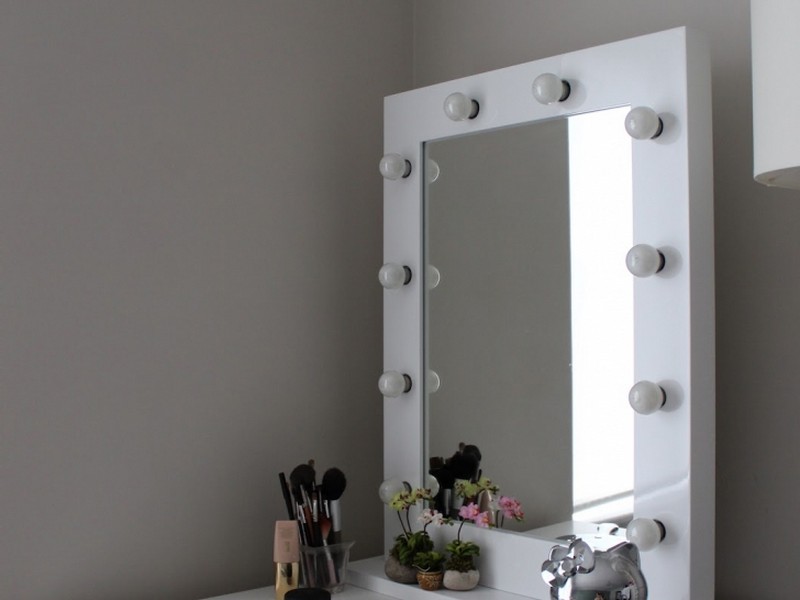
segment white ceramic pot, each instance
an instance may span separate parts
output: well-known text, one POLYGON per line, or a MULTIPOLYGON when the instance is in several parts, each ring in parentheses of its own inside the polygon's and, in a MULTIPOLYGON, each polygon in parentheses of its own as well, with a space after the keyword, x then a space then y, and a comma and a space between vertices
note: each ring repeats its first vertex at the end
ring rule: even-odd
POLYGON ((473 569, 466 572, 462 572, 454 570, 446 570, 444 574, 443 584, 445 588, 456 591, 463 591, 470 590, 476 587, 479 581, 480 575, 478 569, 473 569))

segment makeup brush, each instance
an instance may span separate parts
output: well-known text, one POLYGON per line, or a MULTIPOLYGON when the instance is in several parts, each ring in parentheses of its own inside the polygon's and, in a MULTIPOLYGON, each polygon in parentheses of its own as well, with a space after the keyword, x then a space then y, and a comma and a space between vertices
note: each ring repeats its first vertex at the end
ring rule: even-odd
POLYGON ((295 508, 293 504, 285 474, 282 472, 279 473, 279 478, 282 494, 284 498, 286 506, 289 519, 296 520, 295 508))
POLYGON ((341 514, 340 499, 346 488, 346 478, 344 474, 340 469, 334 467, 327 470, 323 475, 322 486, 324 491, 324 495, 329 504, 332 528, 329 540, 333 543, 341 543, 342 539, 341 526, 341 514))
POLYGON ((309 545, 313 546, 318 545, 313 533, 311 508, 311 504, 308 495, 315 482, 316 475, 313 467, 307 464, 302 464, 295 467, 290 474, 291 491, 302 515, 302 520, 305 526, 306 537, 309 545))
POLYGON ((440 493, 438 499, 438 510, 446 516, 450 517, 452 513, 451 508, 454 495, 453 490, 456 479, 452 471, 448 468, 444 468, 437 471, 436 476, 440 486, 440 493))

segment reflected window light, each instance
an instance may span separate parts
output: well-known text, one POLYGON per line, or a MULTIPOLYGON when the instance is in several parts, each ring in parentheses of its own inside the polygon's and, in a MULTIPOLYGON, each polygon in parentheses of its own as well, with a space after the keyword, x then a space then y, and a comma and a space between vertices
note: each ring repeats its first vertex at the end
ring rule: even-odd
POLYGON ((633 413, 626 401, 633 376, 633 281, 625 267, 625 258, 633 239, 632 225, 631 140, 622 125, 629 107, 572 116, 569 120, 572 339, 573 430, 573 520, 599 522, 633 514, 633 413))

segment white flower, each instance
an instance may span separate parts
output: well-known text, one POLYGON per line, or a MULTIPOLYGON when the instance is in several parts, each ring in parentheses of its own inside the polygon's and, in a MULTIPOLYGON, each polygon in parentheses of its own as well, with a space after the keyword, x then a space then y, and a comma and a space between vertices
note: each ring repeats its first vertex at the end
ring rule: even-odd
POLYGON ((417 520, 425 525, 432 524, 438 526, 442 525, 444 517, 443 514, 435 510, 429 508, 424 508, 417 520))

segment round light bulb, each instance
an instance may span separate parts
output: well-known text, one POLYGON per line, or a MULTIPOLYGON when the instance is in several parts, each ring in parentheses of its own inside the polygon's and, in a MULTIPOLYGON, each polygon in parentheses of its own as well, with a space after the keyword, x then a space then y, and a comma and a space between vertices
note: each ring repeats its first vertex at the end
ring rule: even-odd
POLYGON ((665 265, 665 257, 660 251, 653 247, 645 244, 639 244, 630 249, 626 257, 626 265, 630 273, 637 277, 648 277, 662 271, 665 265))
POLYGON ((425 488, 430 490, 431 496, 435 497, 438 493, 440 489, 440 485, 437 479, 431 474, 427 474, 425 480, 425 488))
POLYGON ((428 393, 434 393, 438 391, 440 387, 441 381, 439 375, 433 370, 428 370, 427 378, 426 383, 428 393))
POLYGON ((384 178, 391 180, 396 180, 408 177, 412 169, 411 163, 399 154, 390 153, 383 156, 379 163, 379 171, 384 178))
POLYGON ((383 502, 383 503, 388 505, 396 494, 405 491, 410 491, 410 485, 399 478, 389 478, 381 483, 378 490, 379 496, 383 502))
POLYGON ((648 551, 653 549, 665 538, 666 532, 663 524, 659 521, 653 519, 639 518, 630 522, 627 528, 626 535, 628 541, 637 546, 640 551, 648 551))
POLYGON ((658 114, 651 108, 642 106, 634 108, 628 113, 625 119, 625 129, 632 138, 640 140, 644 140, 656 138, 662 133, 663 127, 663 123, 658 114))
POLYGON ((532 84, 532 92, 534 97, 539 103, 547 105, 552 104, 566 100, 569 96, 571 89, 569 83, 552 73, 544 73, 535 78, 532 84))
POLYGON ((652 414, 656 412, 665 405, 666 397, 665 390, 655 383, 648 381, 639 381, 630 389, 629 396, 629 402, 632 408, 638 413, 644 415, 652 414))
POLYGON ((440 271, 436 267, 432 265, 428 265, 426 271, 426 285, 429 290, 434 289, 439 285, 441 278, 440 271))
POLYGON ((463 121, 475 118, 479 111, 479 105, 477 101, 471 99, 462 93, 456 92, 447 96, 444 102, 443 108, 445 113, 448 118, 454 121, 463 121))
POLYGON ((426 171, 426 180, 429 184, 437 181, 440 175, 440 168, 437 162, 432 159, 427 159, 425 167, 426 171))
POLYGON ((411 281, 412 275, 411 269, 407 266, 403 266, 393 263, 385 263, 379 271, 378 279, 382 286, 388 290, 393 290, 401 288, 406 285, 411 281))
POLYGON ((397 397, 404 393, 408 392, 411 388, 412 384, 411 378, 407 375, 396 371, 386 371, 380 376, 378 384, 379 389, 384 397, 392 398, 397 397))

